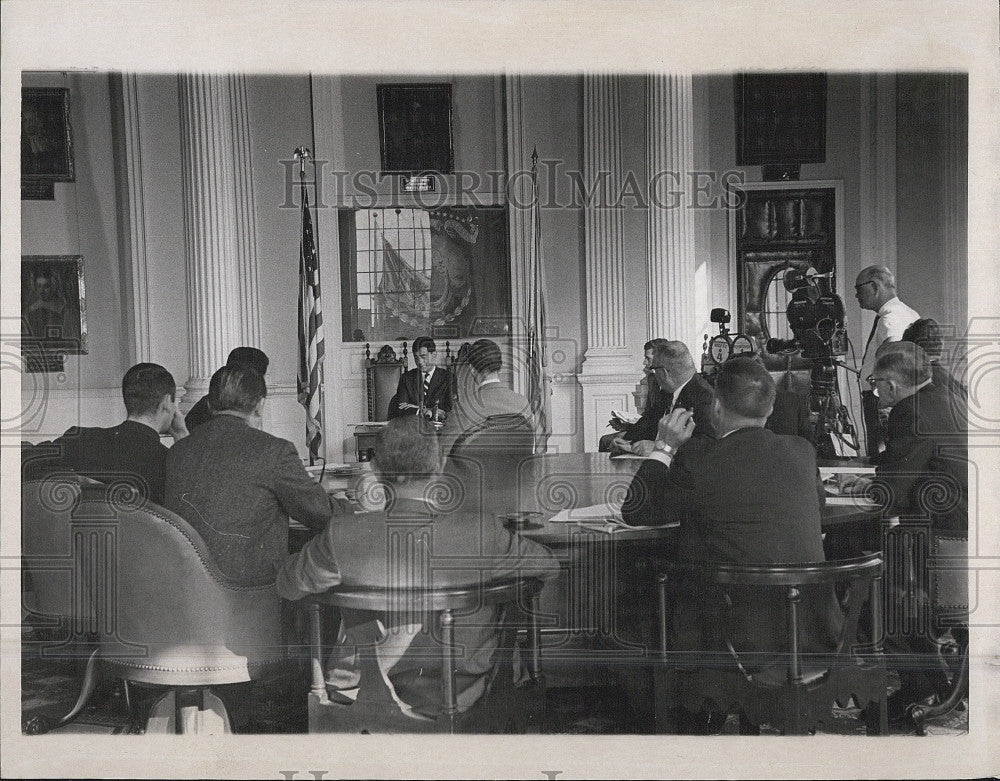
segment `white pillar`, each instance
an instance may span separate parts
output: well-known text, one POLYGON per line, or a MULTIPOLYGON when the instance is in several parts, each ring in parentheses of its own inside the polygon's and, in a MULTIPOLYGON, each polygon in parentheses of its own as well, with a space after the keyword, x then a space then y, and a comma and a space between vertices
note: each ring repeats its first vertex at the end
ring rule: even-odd
POLYGON ((696 266, 694 212, 689 207, 694 154, 692 88, 692 77, 688 75, 652 75, 647 78, 646 114, 647 118, 647 179, 654 188, 647 224, 647 319, 650 336, 685 341, 697 363, 701 352, 701 339, 697 332, 700 321, 695 293, 695 276, 696 266))
POLYGON ((616 76, 585 75, 583 82, 583 171, 585 186, 594 188, 593 196, 584 204, 584 220, 587 303, 587 347, 579 380, 583 390, 583 420, 584 446, 586 451, 595 451, 600 434, 604 433, 611 409, 629 409, 628 400, 638 369, 633 363, 626 339, 622 207, 616 203, 622 177, 619 83, 616 76))
POLYGON ((229 351, 240 344, 256 344, 259 327, 254 210, 250 180, 249 129, 245 122, 246 108, 245 84, 240 76, 179 75, 183 201, 188 309, 189 379, 186 386, 185 405, 192 403, 205 394, 211 374, 225 363, 229 351))

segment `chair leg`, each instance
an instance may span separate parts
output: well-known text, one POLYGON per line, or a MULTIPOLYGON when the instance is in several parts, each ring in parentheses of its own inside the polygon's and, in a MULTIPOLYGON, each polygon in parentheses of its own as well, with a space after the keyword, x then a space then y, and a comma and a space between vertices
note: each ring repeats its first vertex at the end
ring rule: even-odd
POLYGON ((960 669, 957 674, 949 696, 942 702, 936 705, 930 706, 919 704, 913 707, 910 714, 916 726, 918 735, 926 735, 926 721, 948 713, 955 708, 968 693, 969 679, 969 662, 968 649, 966 648, 962 660, 960 669))

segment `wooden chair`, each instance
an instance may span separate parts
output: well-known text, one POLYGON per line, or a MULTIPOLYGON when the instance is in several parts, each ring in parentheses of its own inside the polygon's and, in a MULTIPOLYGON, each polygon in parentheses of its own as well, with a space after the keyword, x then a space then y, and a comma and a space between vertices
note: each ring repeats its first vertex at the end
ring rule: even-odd
POLYGON ((402 352, 399 358, 392 346, 387 344, 380 348, 375 358, 371 357, 370 343, 365 345, 365 365, 368 420, 372 422, 383 422, 388 420, 389 404, 396 392, 400 378, 406 370, 407 362, 407 344, 403 342, 401 348, 402 352))
POLYGON ((931 534, 931 551, 927 563, 929 579, 932 620, 931 625, 940 654, 945 658, 947 666, 953 668, 950 691, 939 703, 933 705, 915 704, 909 712, 920 735, 926 735, 926 721, 951 713, 969 695, 969 634, 968 619, 970 599, 968 589, 968 535, 949 532, 940 532, 931 534))
POLYGON ((480 585, 434 589, 396 589, 340 586, 308 600, 312 680, 308 701, 309 732, 384 733, 493 733, 538 731, 542 716, 545 684, 540 665, 537 596, 544 584, 535 578, 496 581, 480 585), (358 697, 351 705, 331 701, 326 690, 321 639, 320 605, 378 612, 405 611, 408 615, 425 617, 424 626, 436 625, 441 639, 441 707, 436 719, 416 719, 401 712, 382 676, 374 648, 359 649, 361 678, 358 697), (489 605, 500 605, 502 614, 497 626, 499 638, 484 694, 466 712, 458 712, 455 672, 456 658, 461 651, 454 642, 455 615, 489 605), (527 656, 529 681, 517 685, 514 679, 516 638, 520 614, 527 620, 527 656))
POLYGON ((96 658, 104 671, 123 680, 170 688, 175 705, 171 728, 180 734, 203 718, 210 686, 248 681, 262 676, 286 656, 280 633, 280 600, 273 585, 246 586, 233 582, 217 569, 201 537, 180 517, 117 486, 58 475, 50 480, 24 483, 22 491, 24 561, 33 578, 41 612, 92 628, 97 644, 96 658))
POLYGON ((726 713, 738 708, 753 725, 768 724, 782 729, 785 734, 808 734, 819 722, 830 717, 834 702, 853 698, 860 705, 866 705, 868 734, 887 733, 887 678, 881 646, 881 577, 883 566, 881 553, 860 558, 803 565, 746 566, 670 563, 659 579, 659 611, 661 660, 653 680, 657 731, 673 731, 675 708, 680 705, 697 712, 707 700, 726 713), (753 599, 768 600, 768 592, 780 594, 785 605, 787 652, 763 656, 736 647, 731 589, 748 587, 753 599), (701 603, 721 619, 722 652, 676 652, 673 631, 674 592, 681 583, 693 585, 701 603), (846 586, 840 601, 844 614, 840 634, 833 650, 823 655, 804 655, 801 643, 803 588, 832 588, 838 584, 846 586), (860 623, 867 603, 867 628, 863 631, 860 623))

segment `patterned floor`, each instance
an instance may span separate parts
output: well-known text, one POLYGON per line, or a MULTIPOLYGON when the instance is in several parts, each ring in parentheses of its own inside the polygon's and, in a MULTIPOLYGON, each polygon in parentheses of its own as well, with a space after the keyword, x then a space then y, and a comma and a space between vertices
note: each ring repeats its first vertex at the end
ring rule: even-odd
MULTIPOLYGON (((291 665, 277 677, 248 686, 216 687, 215 691, 226 704, 237 731, 264 734, 290 733, 301 734, 307 732, 306 704, 307 672, 303 665, 291 665)), ((544 732, 551 734, 638 734, 644 731, 631 717, 623 691, 615 685, 550 687, 547 694, 544 732)), ((22 724, 34 717, 56 719, 70 709, 79 691, 83 661, 64 657, 42 658, 42 647, 31 630, 25 629, 22 638, 22 724)), ((68 733, 122 734, 131 731, 120 681, 102 681, 82 714, 72 723, 55 731, 68 733)), ((821 726, 820 732, 830 734, 865 734, 856 707, 835 711, 832 722, 821 726)), ((929 724, 927 732, 932 735, 959 735, 968 731, 968 709, 963 707, 929 724)), ((133 686, 134 710, 144 715, 163 690, 133 686)), ((723 734, 738 734, 738 720, 730 715, 722 730, 723 734)), ((912 734, 912 728, 894 727, 891 734, 912 734)), ((776 734, 765 726, 761 734, 776 734)))

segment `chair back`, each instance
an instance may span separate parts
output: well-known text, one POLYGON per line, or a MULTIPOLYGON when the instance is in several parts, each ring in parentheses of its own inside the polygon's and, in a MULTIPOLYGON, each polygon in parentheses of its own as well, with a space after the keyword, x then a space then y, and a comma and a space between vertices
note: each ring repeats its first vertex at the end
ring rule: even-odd
POLYGON ((521 414, 502 414, 488 417, 485 421, 460 435, 450 449, 445 469, 446 475, 456 476, 462 485, 464 494, 463 509, 484 515, 511 512, 519 510, 517 483, 521 465, 533 457, 535 444, 535 432, 530 422, 521 414))
MULTIPOLYGON (((696 684, 685 692, 692 710, 698 710, 701 699, 709 699, 726 708, 737 701, 755 724, 766 722, 784 727, 787 732, 798 733, 815 726, 816 721, 828 716, 835 700, 852 694, 860 702, 885 701, 885 671, 881 652, 882 630, 881 580, 883 569, 882 555, 877 553, 853 559, 790 565, 746 566, 670 561, 659 579, 660 646, 665 664, 700 674, 696 684), (674 628, 674 604, 678 592, 710 606, 707 615, 720 617, 718 632, 722 641, 718 649, 690 650, 678 666, 674 628), (740 647, 740 604, 772 611, 777 603, 783 604, 785 627, 783 651, 760 653, 754 648, 740 647), (826 652, 809 651, 807 593, 822 614, 824 596, 838 595, 838 603, 829 602, 838 614, 839 631, 826 652), (694 590, 684 591, 680 584, 691 584, 694 590)), ((756 637, 764 645, 773 638, 756 637)), ((769 634, 769 630, 758 626, 756 631, 769 634)))
POLYGON ((969 582, 968 541, 967 535, 954 532, 934 532, 931 538, 931 552, 928 561, 928 568, 930 576, 930 601, 938 629, 967 623, 970 603, 969 582))
MULTIPOLYGON (((311 598, 313 684, 309 705, 310 732, 398 733, 415 732, 503 732, 514 720, 518 697, 514 690, 514 656, 519 615, 528 616, 529 665, 534 683, 540 683, 537 616, 537 596, 544 584, 537 578, 512 578, 471 585, 434 588, 386 588, 363 586, 339 586, 311 598), (386 625, 392 624, 391 616, 402 616, 403 623, 420 623, 435 632, 440 650, 441 686, 440 710, 435 718, 415 718, 404 714, 380 672, 375 649, 379 638, 370 637, 371 646, 358 648, 361 677, 357 700, 351 705, 330 702, 324 685, 318 624, 321 604, 347 609, 373 612, 385 616, 386 625), (457 700, 456 662, 459 654, 470 651, 455 645, 455 617, 476 612, 489 605, 500 608, 496 627, 498 642, 482 696, 466 711, 459 714, 457 700)), ((541 716, 540 699, 530 717, 537 722, 541 716)))
POLYGON ((396 392, 400 378, 406 370, 407 360, 405 341, 402 345, 402 354, 399 358, 391 345, 382 345, 375 358, 371 357, 370 344, 366 344, 366 354, 365 363, 368 421, 381 422, 388 420, 389 405, 396 392))
POLYGON ((115 487, 64 478, 50 488, 45 481, 24 484, 25 561, 40 591, 39 605, 44 612, 69 611, 74 620, 87 620, 98 634, 102 659, 124 678, 154 684, 196 686, 247 681, 283 656, 279 620, 280 600, 273 586, 245 586, 232 582, 217 569, 202 539, 182 518, 154 504, 135 501, 135 494, 115 494, 115 487), (43 569, 54 564, 60 573, 51 586, 43 585, 43 569))

